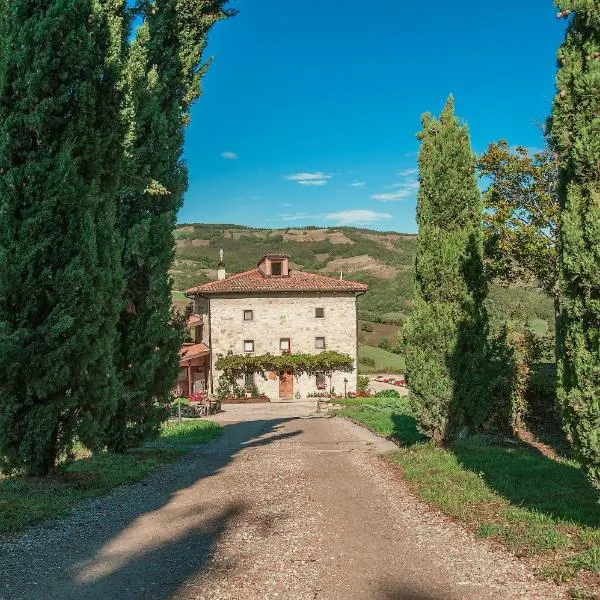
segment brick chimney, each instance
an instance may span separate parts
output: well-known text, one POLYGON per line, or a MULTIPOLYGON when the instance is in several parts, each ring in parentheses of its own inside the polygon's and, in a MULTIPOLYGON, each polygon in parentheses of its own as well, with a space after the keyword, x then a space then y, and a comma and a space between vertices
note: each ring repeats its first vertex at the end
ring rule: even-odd
POLYGON ((220 254, 220 260, 217 266, 217 278, 220 282, 220 280, 224 280, 226 277, 226 273, 224 259, 224 254, 223 249, 220 249, 219 256, 220 254))

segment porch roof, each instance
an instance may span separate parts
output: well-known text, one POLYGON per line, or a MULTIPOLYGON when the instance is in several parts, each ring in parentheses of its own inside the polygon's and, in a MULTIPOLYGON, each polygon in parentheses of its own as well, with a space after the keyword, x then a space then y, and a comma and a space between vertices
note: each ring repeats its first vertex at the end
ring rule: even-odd
POLYGON ((197 344, 184 344, 180 351, 180 366, 186 366, 188 361, 208 355, 210 351, 208 346, 202 343, 197 344))

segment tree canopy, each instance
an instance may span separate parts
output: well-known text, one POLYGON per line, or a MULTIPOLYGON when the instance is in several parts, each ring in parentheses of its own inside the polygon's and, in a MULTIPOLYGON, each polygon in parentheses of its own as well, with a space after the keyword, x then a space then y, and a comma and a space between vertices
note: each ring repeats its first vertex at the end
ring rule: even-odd
POLYGON ((454 101, 450 96, 438 120, 427 113, 422 119, 423 129, 420 134, 419 173, 420 186, 418 196, 417 219, 419 230, 415 268, 414 308, 404 328, 407 381, 420 429, 439 445, 459 435, 477 430, 487 415, 490 393, 490 382, 486 372, 487 317, 484 306, 487 289, 483 266, 482 203, 475 172, 476 160, 471 148, 467 127, 459 122, 454 113, 454 101))

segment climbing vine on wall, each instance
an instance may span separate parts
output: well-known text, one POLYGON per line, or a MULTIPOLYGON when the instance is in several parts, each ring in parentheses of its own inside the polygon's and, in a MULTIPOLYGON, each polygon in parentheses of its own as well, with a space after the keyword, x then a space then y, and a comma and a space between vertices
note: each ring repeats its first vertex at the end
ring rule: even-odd
POLYGON ((304 374, 311 375, 322 373, 329 375, 336 371, 349 372, 354 371, 354 363, 350 355, 333 351, 325 351, 315 355, 307 354, 285 354, 278 356, 267 354, 258 356, 234 354, 230 352, 226 355, 219 355, 215 365, 216 369, 223 372, 224 377, 231 380, 235 380, 247 374, 257 373, 263 376, 268 372, 293 371, 296 377, 304 374))

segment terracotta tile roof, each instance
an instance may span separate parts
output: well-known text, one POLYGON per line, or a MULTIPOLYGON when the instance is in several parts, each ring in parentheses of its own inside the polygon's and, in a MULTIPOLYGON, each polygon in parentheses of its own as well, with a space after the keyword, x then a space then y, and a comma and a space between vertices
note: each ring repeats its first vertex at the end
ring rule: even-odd
POLYGON ((203 317, 200 315, 193 314, 195 315, 191 315, 189 319, 188 318, 187 326, 190 327, 195 327, 195 326, 203 324, 203 317))
POLYGON ((257 267, 241 273, 232 275, 223 280, 215 281, 188 289, 185 294, 197 294, 252 293, 287 292, 354 292, 360 293, 368 291, 368 285, 350 281, 295 270, 291 271, 288 276, 269 277, 264 275, 257 267))
POLYGON ((202 343, 198 344, 184 344, 179 353, 180 355, 180 365, 185 366, 185 364, 188 360, 192 360, 209 354, 209 347, 202 343))

